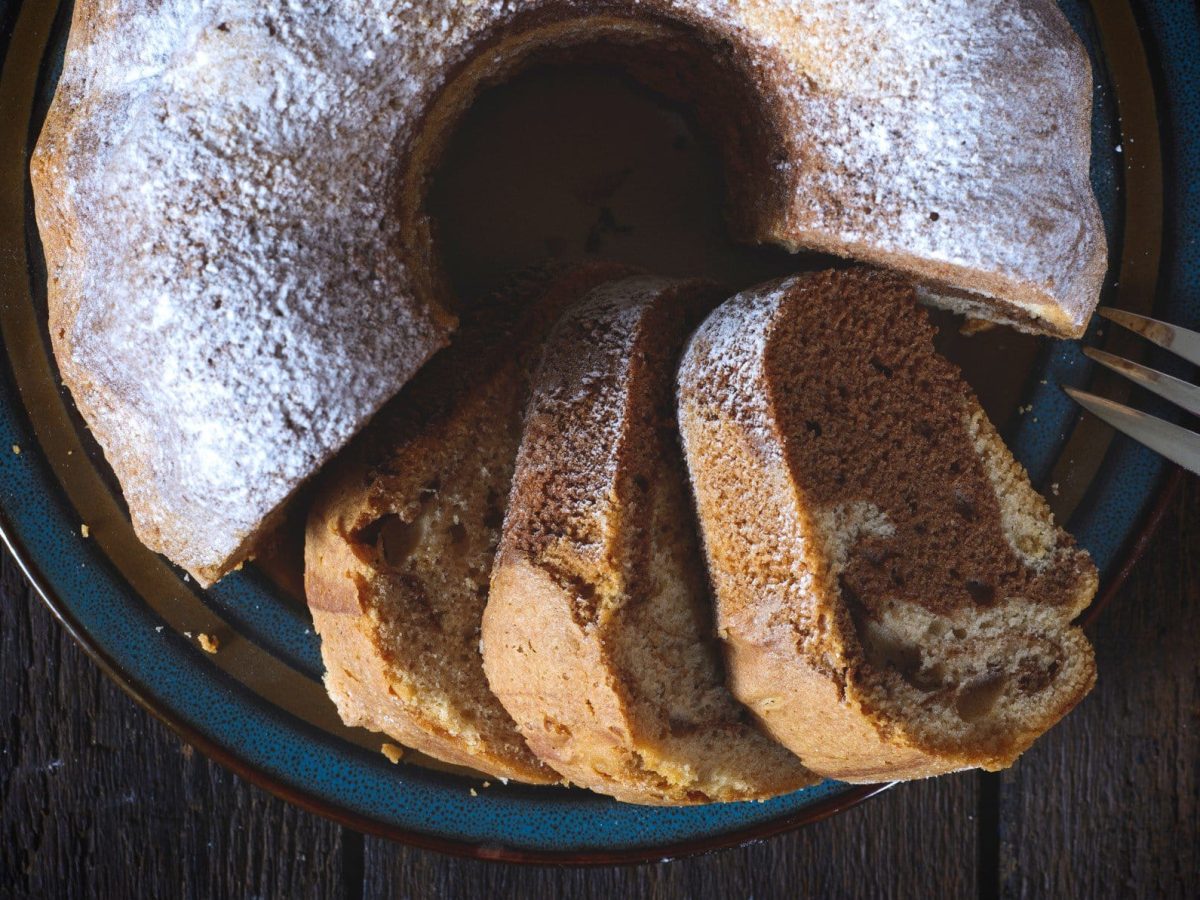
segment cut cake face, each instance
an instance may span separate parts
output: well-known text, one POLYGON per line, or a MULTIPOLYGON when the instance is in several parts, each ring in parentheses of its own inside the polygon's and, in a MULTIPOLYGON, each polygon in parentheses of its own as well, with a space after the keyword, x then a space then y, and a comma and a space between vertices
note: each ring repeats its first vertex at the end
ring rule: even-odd
POLYGON ((673 387, 676 362, 686 334, 716 297, 711 285, 634 277, 599 287, 563 317, 549 340, 533 389, 483 628, 484 665, 489 682, 536 753, 574 783, 632 802, 667 805, 761 799, 813 783, 813 777, 793 755, 762 734, 726 689, 723 663, 712 633, 712 612, 673 419, 673 387))
POLYGON ((561 311, 597 284, 627 272, 621 265, 596 264, 554 274, 532 274, 482 302, 447 350, 438 355, 369 426, 323 476, 309 520, 306 544, 306 592, 326 663, 326 686, 346 723, 378 730, 431 756, 503 778, 545 783, 560 777, 537 760, 486 683, 480 655, 480 625, 518 446, 529 378, 543 338, 561 311))
POLYGON ((1088 556, 1060 529, 955 369, 933 350, 933 329, 904 279, 862 269, 801 276, 741 293, 714 312, 691 340, 679 374, 679 422, 716 595, 718 627, 727 647, 732 689, 778 738, 818 773, 843 780, 870 781, 922 776, 972 766, 1003 768, 1083 697, 1096 678, 1091 647, 1072 621, 1096 592, 1097 574, 1088 556))

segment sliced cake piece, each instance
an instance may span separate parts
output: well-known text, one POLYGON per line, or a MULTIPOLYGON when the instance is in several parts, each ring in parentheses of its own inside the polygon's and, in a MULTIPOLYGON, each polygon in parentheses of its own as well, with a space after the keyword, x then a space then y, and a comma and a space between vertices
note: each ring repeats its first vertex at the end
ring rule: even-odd
POLYGON ((1072 620, 1094 596, 1098 576, 1088 556, 1060 529, 954 367, 933 350, 933 328, 909 285, 895 277, 862 269, 800 276, 739 294, 712 313, 690 342, 679 372, 679 423, 697 504, 733 691, 780 740, 820 774, 853 782, 922 777, 967 767, 1004 768, 1081 699, 1096 680, 1092 648, 1072 620))
POLYGON ((762 734, 726 687, 673 415, 673 376, 684 338, 716 298, 705 284, 634 278, 599 287, 562 319, 549 340, 534 384, 483 626, 483 658, 488 680, 535 752, 572 782, 631 802, 667 805, 764 798, 810 784, 814 779, 794 756, 762 734))
POLYGON ((306 594, 322 644, 327 689, 347 724, 366 726, 444 761, 468 766, 495 776, 533 782, 561 780, 530 752, 512 720, 487 687, 479 651, 480 623, 518 445, 529 377, 543 338, 561 311, 597 284, 628 272, 623 267, 599 264, 552 276, 543 273, 523 278, 467 316, 451 347, 436 356, 335 463, 320 489, 310 515, 306 544, 306 594))

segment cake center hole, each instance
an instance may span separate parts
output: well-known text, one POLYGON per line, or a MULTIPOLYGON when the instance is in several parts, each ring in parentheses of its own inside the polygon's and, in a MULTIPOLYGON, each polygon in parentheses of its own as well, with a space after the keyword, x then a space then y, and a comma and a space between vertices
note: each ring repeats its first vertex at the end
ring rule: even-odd
POLYGON ((664 276, 709 277, 736 289, 793 272, 810 261, 773 247, 744 245, 731 239, 725 216, 725 175, 719 148, 697 123, 689 107, 669 100, 639 83, 617 65, 541 65, 520 73, 476 98, 455 128, 432 178, 426 203, 445 273, 459 302, 487 293, 516 269, 550 260, 566 263, 603 259, 624 262, 664 276))

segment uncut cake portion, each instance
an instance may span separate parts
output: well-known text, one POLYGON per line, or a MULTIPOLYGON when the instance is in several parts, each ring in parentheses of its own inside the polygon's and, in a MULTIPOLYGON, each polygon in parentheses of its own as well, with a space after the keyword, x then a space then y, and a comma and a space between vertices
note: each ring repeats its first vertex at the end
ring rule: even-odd
POLYGON ((955 368, 933 350, 933 329, 907 281, 884 273, 857 269, 803 275, 743 292, 714 311, 690 341, 678 375, 678 416, 717 602, 717 625, 727 653, 731 690, 811 769, 829 777, 862 782, 922 777, 969 767, 1004 768, 1087 694, 1096 679, 1092 647, 1072 621, 1096 593, 1097 573, 1088 556, 1059 528, 955 368))
POLYGON ((453 344, 436 356, 324 474, 308 522, 305 555, 306 595, 322 645, 326 686, 345 722, 382 732, 433 757, 500 777, 538 783, 561 780, 531 753, 510 717, 489 690, 480 661, 479 630, 518 445, 529 377, 546 333, 562 311, 596 285, 628 272, 623 266, 598 263, 563 271, 526 273, 467 316, 453 344))
POLYGON ((811 784, 815 779, 793 755, 761 733, 746 710, 730 696, 712 626, 712 609, 673 416, 674 372, 687 333, 720 296, 704 283, 633 277, 598 287, 562 318, 549 339, 533 387, 482 629, 484 667, 489 681, 535 753, 572 782, 629 802, 663 805, 761 799, 811 784))
POLYGON ((49 330, 62 379, 120 483, 138 536, 207 585, 251 555, 288 500, 450 338, 455 305, 439 254, 426 194, 454 126, 480 91, 545 58, 605 58, 615 48, 640 80, 695 107, 725 157, 731 229, 744 239, 829 252, 912 273, 943 303, 1041 332, 1077 337, 1094 309, 1107 263, 1104 231, 1089 180, 1092 80, 1089 56, 1054 0, 804 0, 552 0, 305 3, 276 0, 77 0, 57 89, 32 157, 30 174, 46 267, 49 330))

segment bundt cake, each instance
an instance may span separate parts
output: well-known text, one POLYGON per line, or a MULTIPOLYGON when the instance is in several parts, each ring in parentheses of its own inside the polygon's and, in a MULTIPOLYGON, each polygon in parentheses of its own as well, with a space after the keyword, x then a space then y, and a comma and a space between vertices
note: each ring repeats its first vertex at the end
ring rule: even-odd
POLYGON ((653 87, 689 99, 725 150, 732 229, 743 238, 851 256, 909 272, 946 304, 1059 336, 1082 333, 1105 268, 1104 238, 1088 179, 1090 75, 1088 56, 1051 0, 522 0, 308 3, 165 0, 77 0, 62 77, 32 159, 32 179, 49 283, 50 329, 62 376, 122 485, 138 535, 207 584, 244 558, 281 504, 444 344, 456 321, 424 209, 425 186, 449 130, 479 88, 550 49, 610 48, 653 87))
POLYGON ((537 760, 486 683, 480 655, 480 625, 519 442, 529 375, 546 333, 563 310, 591 288, 627 271, 613 264, 595 264, 560 273, 528 273, 482 303, 453 340, 391 401, 321 476, 306 531, 306 597, 322 642, 326 687, 346 722, 380 731, 431 756, 503 778, 532 782, 558 781, 560 777, 537 760))
POLYGON ((678 412, 734 694, 756 713, 767 729, 817 773, 850 782, 924 777, 966 767, 1004 768, 1083 697, 1096 680, 1092 649, 1080 629, 1070 624, 1094 596, 1098 576, 1088 556, 1061 531, 954 368, 933 350, 933 330, 910 285, 894 276, 859 269, 802 276, 739 294, 714 312, 692 338, 679 371, 678 412))
POLYGON ((685 337, 716 297, 711 285, 633 277, 596 288, 555 327, 534 382, 482 628, 483 665, 490 684, 537 755, 572 782, 629 802, 662 805, 761 799, 814 782, 797 758, 759 732, 746 710, 729 695, 712 624, 712 610, 673 416, 674 372, 685 337))

